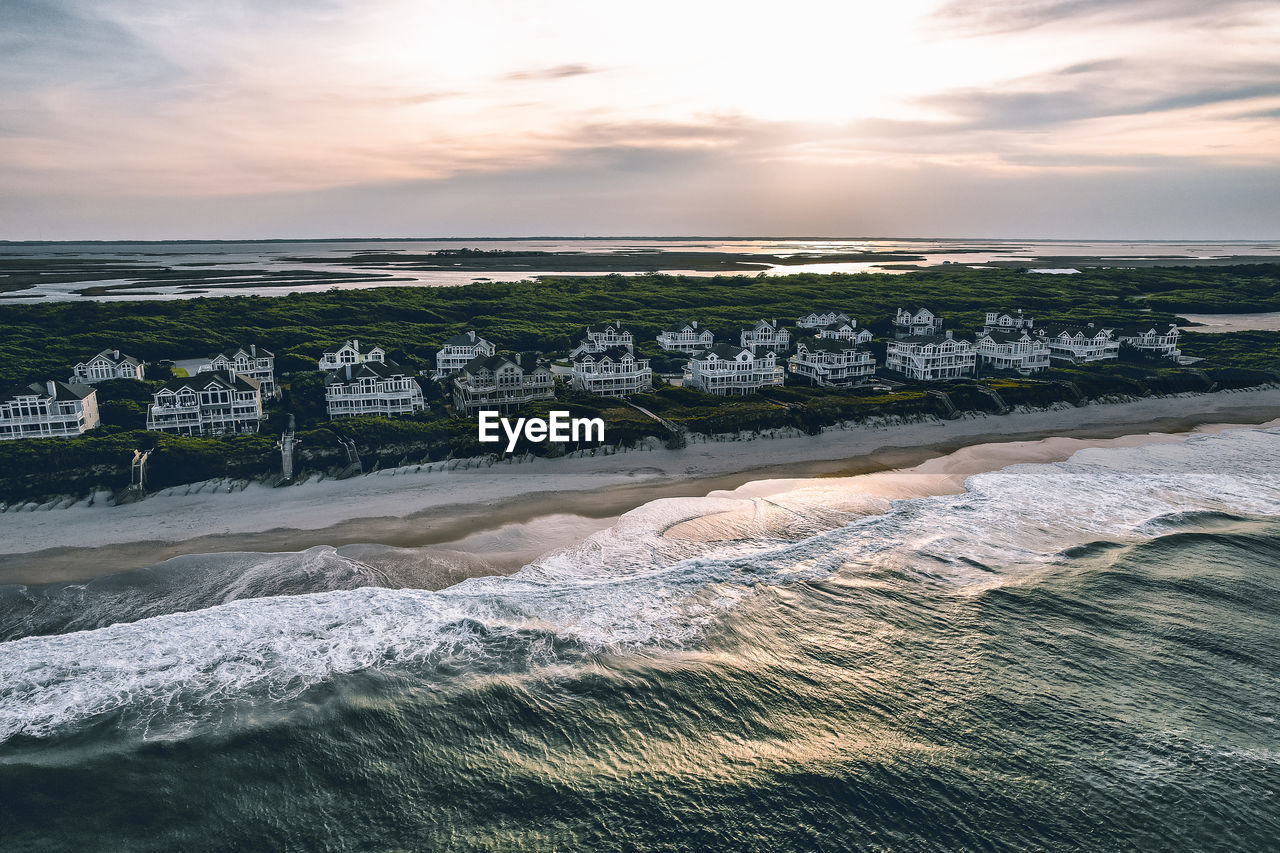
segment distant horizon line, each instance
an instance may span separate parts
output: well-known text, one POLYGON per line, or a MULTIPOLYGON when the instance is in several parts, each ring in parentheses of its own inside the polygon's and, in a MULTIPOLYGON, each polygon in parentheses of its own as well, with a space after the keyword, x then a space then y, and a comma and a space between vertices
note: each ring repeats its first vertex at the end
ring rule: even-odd
POLYGON ((1170 238, 1017 237, 835 236, 802 236, 630 235, 587 236, 551 235, 529 236, 473 236, 460 237, 320 237, 228 238, 56 239, 0 240, 0 246, 81 244, 116 245, 155 244, 239 244, 385 242, 460 242, 479 241, 502 242, 575 241, 609 241, 613 240, 686 242, 697 241, 747 242, 752 241, 888 241, 911 242, 963 242, 986 241, 1006 243, 1018 242, 1065 243, 1243 243, 1280 242, 1280 236, 1272 238, 1210 238, 1192 237, 1170 238))

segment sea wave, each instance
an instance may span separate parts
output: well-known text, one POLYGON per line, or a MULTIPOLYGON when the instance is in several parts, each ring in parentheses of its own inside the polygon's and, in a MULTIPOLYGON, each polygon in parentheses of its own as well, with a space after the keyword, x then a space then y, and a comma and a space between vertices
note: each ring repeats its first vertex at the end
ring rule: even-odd
MULTIPOLYGON (((1081 451, 1063 463, 1017 465, 968 478, 963 494, 897 500, 870 517, 846 511, 847 497, 818 485, 768 498, 667 499, 628 513, 613 527, 506 577, 473 578, 443 590, 363 588, 254 598, 75 633, 28 637, 0 644, 0 740, 46 737, 98 722, 159 737, 187 732, 237 703, 280 702, 346 673, 404 668, 426 673, 507 672, 580 659, 603 650, 688 645, 761 584, 772 586, 870 570, 962 590, 978 585, 997 585, 1070 558, 1070 549, 1098 541, 1143 542, 1214 514, 1224 518, 1280 517, 1280 430, 1232 430, 1179 443, 1081 451), (689 520, 742 509, 745 501, 756 508, 733 536, 699 540, 664 535, 689 520)), ((306 559, 329 561, 332 554, 311 551, 306 559)))

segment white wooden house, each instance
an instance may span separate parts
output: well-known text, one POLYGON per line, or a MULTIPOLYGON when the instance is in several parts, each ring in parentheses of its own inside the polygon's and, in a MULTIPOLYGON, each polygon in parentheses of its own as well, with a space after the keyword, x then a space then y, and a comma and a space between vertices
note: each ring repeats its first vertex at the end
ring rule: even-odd
POLYGON ((783 353, 790 348, 790 333, 788 329, 780 326, 776 320, 767 320, 761 319, 750 329, 742 330, 740 338, 741 347, 749 349, 755 354, 767 349, 776 353, 783 353))
POLYGON ((386 363, 386 352, 381 347, 374 347, 366 351, 361 350, 360 342, 357 338, 345 342, 334 350, 328 350, 324 352, 319 360, 319 369, 323 371, 332 371, 346 366, 367 363, 386 363))
POLYGON ((601 353, 609 349, 620 348, 630 351, 634 351, 634 335, 623 327, 620 322, 595 327, 589 326, 585 329, 584 336, 578 345, 571 350, 570 356, 575 357, 583 353, 601 353))
POLYGON ((832 339, 863 344, 870 342, 873 336, 868 329, 858 329, 855 320, 842 320, 816 328, 816 336, 821 339, 832 339))
POLYGON ((482 338, 472 329, 445 340, 443 348, 436 353, 436 378, 444 378, 457 372, 477 356, 492 356, 497 349, 494 344, 482 338))
POLYGON ((895 335, 898 339, 913 337, 931 336, 941 333, 942 327, 942 318, 936 315, 927 308, 921 308, 914 312, 907 309, 899 308, 895 318, 895 335))
POLYGON ((713 333, 707 329, 700 329, 696 320, 675 328, 663 330, 656 338, 661 347, 666 350, 693 353, 700 352, 711 348, 714 343, 713 333))
POLYGON ((747 349, 726 344, 720 344, 696 354, 689 360, 685 385, 715 395, 740 395, 752 393, 764 387, 782 385, 784 381, 783 370, 778 364, 776 354, 770 350, 758 356, 747 349))
POLYGON ((853 342, 834 338, 816 338, 798 340, 795 353, 788 359, 787 368, 791 377, 802 380, 810 384, 827 387, 847 387, 863 383, 875 373, 875 360, 871 353, 853 342))
POLYGON ((0 440, 77 436, 98 426, 99 418, 95 389, 84 385, 76 385, 50 380, 10 388, 0 399, 0 440))
POLYGON ((977 336, 977 349, 980 363, 998 370, 1012 370, 1025 375, 1048 368, 1050 363, 1050 351, 1047 344, 1031 335, 1026 329, 1005 331, 992 329, 983 332, 977 336))
POLYGON ((360 416, 387 416, 408 414, 425 409, 424 394, 412 372, 392 362, 379 362, 367 361, 360 364, 350 364, 329 373, 325 379, 325 396, 328 415, 332 419, 360 416))
POLYGON ((850 323, 856 326, 856 322, 845 313, 833 311, 828 311, 824 313, 812 312, 797 319, 796 325, 800 328, 809 329, 815 329, 841 322, 850 323))
POLYGON ((114 379, 129 379, 142 381, 145 377, 145 365, 138 359, 121 353, 119 349, 106 349, 84 362, 77 363, 67 384, 95 384, 99 382, 114 379))
POLYGON ((1146 353, 1173 359, 1181 357, 1181 351, 1178 347, 1180 332, 1175 324, 1139 324, 1125 327, 1116 331, 1116 336, 1119 342, 1128 344, 1146 353))
POLYGON ((274 354, 252 343, 249 347, 240 346, 210 355, 208 361, 197 368, 198 373, 224 371, 233 376, 242 375, 258 381, 261 394, 264 399, 274 397, 278 394, 274 371, 274 354))
POLYGON ((983 332, 997 331, 1014 331, 1025 330, 1029 332, 1034 329, 1034 318, 1026 314, 1020 309, 1000 309, 986 312, 983 332))
POLYGON ((1084 327, 1061 325, 1044 326, 1036 330, 1036 336, 1049 347, 1051 359, 1075 363, 1082 363, 1119 358, 1119 341, 1115 339, 1111 329, 1097 327, 1091 323, 1084 327))
POLYGON ((457 413, 466 415, 483 409, 509 413, 530 401, 554 398, 554 381, 551 371, 546 365, 531 357, 512 354, 497 354, 492 356, 478 356, 466 365, 454 378, 454 406, 457 413))
POLYGON ((232 375, 224 371, 213 371, 170 380, 154 393, 153 402, 148 408, 147 429, 187 435, 245 433, 256 433, 263 415, 260 386, 257 380, 243 375, 232 375))
POLYGON ((977 350, 972 342, 955 336, 949 331, 941 335, 915 336, 887 341, 886 369, 900 373, 911 379, 922 381, 950 379, 975 375, 977 350))
POLYGON ((619 397, 631 394, 644 392, 652 389, 652 372, 649 359, 636 357, 631 350, 621 346, 608 348, 600 352, 583 352, 574 357, 572 365, 571 384, 574 389, 603 396, 619 397))

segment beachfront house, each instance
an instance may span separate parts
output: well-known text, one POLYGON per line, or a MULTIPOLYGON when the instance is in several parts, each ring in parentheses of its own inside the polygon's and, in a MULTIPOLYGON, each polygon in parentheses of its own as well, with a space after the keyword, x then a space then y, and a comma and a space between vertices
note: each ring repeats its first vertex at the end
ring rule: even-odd
POLYGON ((806 329, 815 329, 837 323, 844 322, 856 324, 849 316, 841 312, 829 311, 824 313, 813 312, 797 319, 796 326, 806 329))
POLYGON ((767 349, 776 353, 784 352, 790 348, 790 333, 788 329, 779 326, 777 320, 768 320, 760 319, 753 328, 742 330, 740 338, 742 348, 749 349, 755 354, 767 349))
POLYGON ((1024 314, 1023 309, 1000 309, 986 312, 983 332, 1002 331, 1014 331, 1025 330, 1029 332, 1034 329, 1034 318, 1024 314))
POLYGON ((988 329, 977 336, 977 352, 980 363, 997 370, 1012 370, 1024 375, 1049 368, 1050 350, 1046 343, 1032 336, 1026 329, 1016 330, 1006 330, 988 329))
POLYGON ((798 340, 795 354, 788 359, 787 370, 790 376, 813 385, 828 387, 847 387, 863 383, 875 373, 875 360, 871 353, 853 342, 834 338, 815 338, 798 340))
POLYGON ((1051 359, 1074 363, 1084 363, 1118 358, 1119 350, 1119 341, 1114 338, 1112 330, 1098 327, 1091 323, 1084 327, 1061 325, 1053 325, 1037 328, 1035 335, 1049 347, 1051 359))
POLYGON ((656 338, 663 350, 683 352, 692 354, 710 349, 714 343, 713 333, 709 330, 699 328, 696 320, 675 328, 663 330, 656 338))
POLYGON ((252 343, 249 347, 240 346, 210 355, 208 361, 197 368, 198 373, 224 371, 233 376, 241 375, 257 380, 263 398, 274 398, 278 393, 274 372, 274 354, 252 343))
POLYGON ((87 360, 76 365, 67 384, 76 385, 94 384, 111 379, 129 379, 142 381, 145 377, 145 366, 143 362, 131 356, 123 354, 117 349, 107 349, 87 360))
POLYGON ((0 397, 0 440, 28 438, 75 437, 99 425, 96 390, 85 385, 76 385, 49 380, 42 383, 37 382, 12 388, 0 397))
POLYGON ((362 351, 359 340, 353 339, 345 342, 334 350, 328 350, 324 352, 319 360, 319 369, 323 371, 333 371, 351 365, 366 363, 386 363, 386 353, 381 347, 374 347, 366 351, 362 351))
POLYGON ((154 393, 153 402, 148 408, 146 429, 176 433, 182 435, 213 435, 256 432, 263 417, 261 392, 258 380, 242 375, 233 375, 225 371, 212 371, 170 380, 154 393))
POLYGON ((830 339, 863 344, 872 340, 872 333, 866 329, 858 329, 856 320, 842 320, 821 326, 816 328, 816 336, 821 339, 830 339))
POLYGON ((478 356, 492 356, 497 349, 494 344, 482 338, 473 330, 470 330, 447 339, 436 355, 436 378, 443 378, 457 373, 469 362, 478 356))
POLYGON ((581 341, 570 353, 571 359, 583 353, 602 353, 609 349, 620 348, 630 351, 634 350, 634 336, 631 332, 624 329, 621 323, 616 322, 597 327, 589 326, 585 329, 584 337, 581 341))
POLYGON ((758 356, 747 349, 727 344, 720 344, 693 355, 688 364, 685 385, 711 394, 722 395, 742 395, 752 393, 764 387, 782 385, 784 381, 783 370, 778 364, 776 354, 770 350, 758 356))
POLYGON ((409 415, 427 408, 421 389, 412 372, 393 361, 365 361, 364 364, 347 364, 336 370, 330 370, 324 381, 324 402, 331 421, 340 418, 356 418, 361 415, 409 415))
POLYGON ((932 381, 971 376, 976 372, 977 349, 972 342, 955 336, 949 330, 944 334, 914 336, 887 341, 886 369, 902 374, 908 378, 921 381, 932 381))
POLYGON ((467 415, 480 410, 492 410, 505 413, 513 411, 528 402, 554 398, 554 381, 550 368, 530 355, 498 354, 491 356, 478 356, 466 365, 454 378, 454 406, 457 413, 467 415))
POLYGON ((1143 352, 1157 356, 1176 359, 1182 355, 1178 345, 1180 332, 1174 324, 1139 324, 1124 327, 1115 331, 1118 342, 1130 345, 1143 352))
POLYGON ((895 335, 898 339, 931 336, 940 334, 942 329, 942 318, 934 314, 926 308, 921 308, 915 312, 900 308, 895 317, 895 335))
POLYGON ((412 372, 393 362, 366 361, 359 364, 348 364, 329 373, 325 379, 325 401, 330 419, 367 415, 388 416, 414 413, 425 408, 424 394, 412 372))
POLYGON ((576 355, 572 362, 571 385, 574 389, 602 396, 618 397, 652 390, 652 372, 649 359, 636 357, 632 351, 624 347, 610 347, 600 352, 583 352, 576 355))

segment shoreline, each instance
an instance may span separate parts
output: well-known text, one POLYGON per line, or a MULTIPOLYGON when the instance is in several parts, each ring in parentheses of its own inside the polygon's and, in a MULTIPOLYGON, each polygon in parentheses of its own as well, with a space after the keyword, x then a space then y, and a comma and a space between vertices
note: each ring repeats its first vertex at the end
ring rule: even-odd
POLYGON ((257 483, 235 493, 163 494, 118 507, 76 505, 68 508, 0 514, 0 584, 74 582, 155 564, 182 554, 298 551, 317 546, 376 545, 398 547, 430 547, 487 558, 493 571, 512 570, 537 555, 529 547, 508 548, 515 528, 557 516, 565 535, 581 536, 602 528, 618 515, 659 498, 704 496, 759 481, 843 477, 908 468, 967 447, 1061 438, 1099 440, 1155 434, 1183 434, 1208 425, 1255 426, 1280 417, 1280 387, 1161 398, 944 421, 828 430, 819 435, 701 443, 676 451, 661 449, 449 471, 382 473, 274 489, 257 483))

